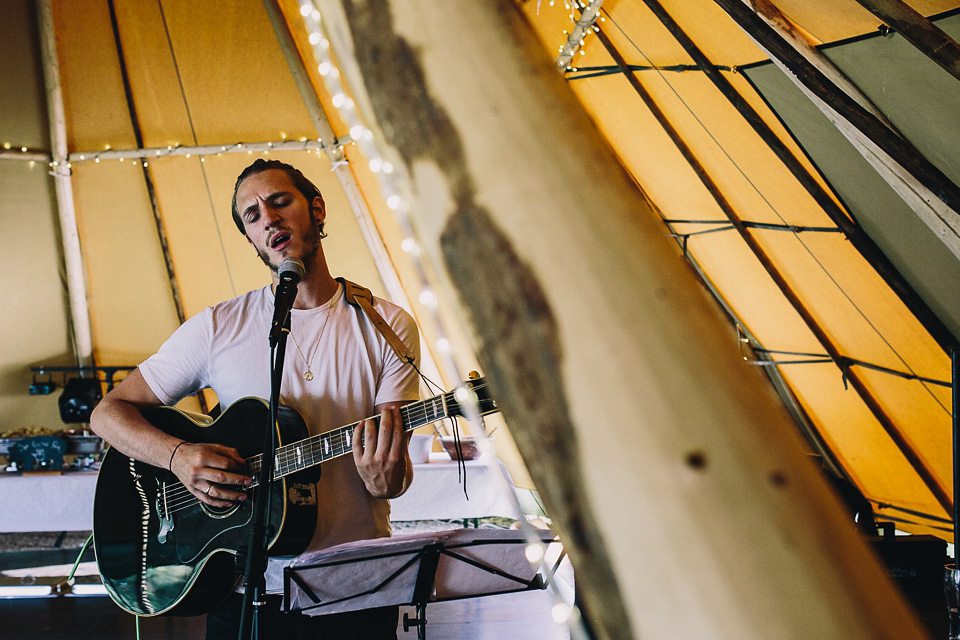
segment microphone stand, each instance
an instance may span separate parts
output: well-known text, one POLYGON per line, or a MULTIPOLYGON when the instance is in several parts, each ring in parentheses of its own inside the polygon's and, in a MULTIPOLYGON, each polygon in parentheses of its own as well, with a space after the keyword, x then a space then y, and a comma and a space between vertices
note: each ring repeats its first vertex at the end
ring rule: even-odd
POLYGON ((271 500, 272 492, 272 481, 275 459, 277 418, 286 344, 290 328, 290 314, 288 310, 282 329, 270 337, 271 346, 275 349, 272 360, 269 423, 265 429, 261 460, 261 466, 257 479, 257 485, 252 494, 253 507, 252 520, 244 577, 244 596, 238 640, 255 640, 259 636, 258 623, 259 607, 265 604, 266 588, 265 579, 267 546, 274 532, 268 527, 270 511, 267 507, 271 500))

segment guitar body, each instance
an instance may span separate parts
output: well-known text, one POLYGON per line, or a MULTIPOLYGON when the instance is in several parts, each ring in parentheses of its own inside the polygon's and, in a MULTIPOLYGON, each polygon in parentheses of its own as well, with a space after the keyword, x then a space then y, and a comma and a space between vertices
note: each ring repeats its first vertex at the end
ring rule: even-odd
MULTIPOLYGON (((113 601, 133 615, 200 615, 218 606, 237 585, 244 566, 237 561, 237 553, 248 545, 253 500, 248 500, 228 508, 213 508, 194 498, 171 472, 134 460, 111 448, 104 455, 97 481, 93 516, 94 546, 102 580, 113 601)), ((143 412, 149 422, 163 431, 187 441, 218 443, 236 448, 246 460, 262 452, 263 430, 269 419, 269 406, 264 400, 246 397, 230 406, 217 420, 205 425, 182 412, 165 406, 143 412)), ((314 534, 317 514, 315 483, 319 475, 319 466, 270 482, 269 555, 296 555, 305 549, 314 534)), ((276 428, 279 446, 307 438, 306 425, 294 410, 282 407, 276 428)))

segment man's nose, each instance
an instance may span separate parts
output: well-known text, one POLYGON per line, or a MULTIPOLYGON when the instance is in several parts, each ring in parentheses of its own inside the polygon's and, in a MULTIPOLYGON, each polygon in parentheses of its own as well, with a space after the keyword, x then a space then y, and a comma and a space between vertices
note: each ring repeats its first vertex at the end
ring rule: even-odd
POLYGON ((272 226, 278 222, 281 218, 279 211, 275 208, 271 206, 264 206, 263 209, 262 217, 267 226, 272 226))

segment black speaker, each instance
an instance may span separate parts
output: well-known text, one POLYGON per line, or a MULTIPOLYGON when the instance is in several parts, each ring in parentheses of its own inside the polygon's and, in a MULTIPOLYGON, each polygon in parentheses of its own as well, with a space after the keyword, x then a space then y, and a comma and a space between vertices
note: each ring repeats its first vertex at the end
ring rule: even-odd
POLYGON ((91 413, 95 406, 102 398, 101 383, 95 378, 72 378, 67 381, 63 391, 58 401, 61 419, 65 423, 84 423, 89 422, 91 413))

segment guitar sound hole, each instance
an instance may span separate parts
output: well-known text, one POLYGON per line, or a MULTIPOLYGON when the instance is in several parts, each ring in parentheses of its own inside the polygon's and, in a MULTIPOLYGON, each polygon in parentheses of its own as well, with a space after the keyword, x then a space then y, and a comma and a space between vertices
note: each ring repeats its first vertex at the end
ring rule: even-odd
POLYGON ((219 507, 208 505, 205 503, 200 503, 202 510, 211 517, 219 519, 228 517, 235 513, 240 507, 242 503, 238 503, 225 507, 219 507))

